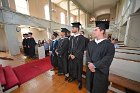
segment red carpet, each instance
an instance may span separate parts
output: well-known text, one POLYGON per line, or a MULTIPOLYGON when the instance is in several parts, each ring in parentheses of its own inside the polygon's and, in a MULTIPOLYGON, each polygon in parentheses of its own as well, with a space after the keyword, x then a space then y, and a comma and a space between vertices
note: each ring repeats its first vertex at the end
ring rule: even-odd
POLYGON ((50 61, 50 57, 48 57, 43 59, 37 60, 33 60, 32 62, 22 65, 21 65, 17 67, 13 68, 16 75, 19 80, 20 84, 22 84, 27 81, 37 76, 42 73, 47 71, 48 70, 52 68, 51 62, 50 61))

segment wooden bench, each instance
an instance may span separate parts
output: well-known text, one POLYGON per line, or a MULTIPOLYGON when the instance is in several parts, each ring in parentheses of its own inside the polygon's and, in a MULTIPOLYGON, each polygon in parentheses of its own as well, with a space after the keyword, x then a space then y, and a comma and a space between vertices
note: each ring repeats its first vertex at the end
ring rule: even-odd
POLYGON ((140 55, 139 53, 134 53, 128 52, 116 51, 115 52, 115 53, 119 53, 130 54, 136 55, 140 55))
MULTIPOLYGON (((119 86, 123 89, 124 88, 125 89, 129 89, 134 91, 140 93, 140 83, 126 78, 120 76, 110 73, 109 78, 109 80, 110 82, 115 84, 119 86)), ((125 91, 124 89, 123 91, 125 91)))
POLYGON ((136 81, 140 82, 140 72, 139 74, 140 68, 140 63, 138 62, 134 62, 136 61, 122 59, 118 58, 114 58, 112 63, 110 67, 110 72, 123 77, 136 81))
POLYGON ((0 82, 1 86, 4 86, 6 83, 4 72, 1 64, 0 66, 0 82))
MULTIPOLYGON (((140 82, 135 81, 124 77, 120 76, 116 74, 113 74, 112 71, 109 75, 109 81, 111 82, 110 86, 113 87, 115 87, 115 90, 117 88, 118 91, 125 91, 124 92, 124 93, 127 91, 125 90, 130 90, 140 93, 140 82)), ((83 66, 83 74, 86 75, 85 72, 86 74, 86 66, 83 66)), ((112 91, 116 91, 114 90, 112 90, 112 91)), ((118 93, 120 92, 118 92, 116 92, 118 93)))
POLYGON ((140 51, 134 50, 122 49, 115 49, 116 52, 122 52, 127 53, 140 54, 140 51))
POLYGON ((140 62, 140 54, 127 53, 117 52, 115 52, 115 58, 120 58, 125 59, 132 60, 136 62, 140 62))
POLYGON ((117 49, 124 49, 131 50, 140 51, 140 48, 134 48, 128 47, 124 46, 126 47, 121 47, 117 49))

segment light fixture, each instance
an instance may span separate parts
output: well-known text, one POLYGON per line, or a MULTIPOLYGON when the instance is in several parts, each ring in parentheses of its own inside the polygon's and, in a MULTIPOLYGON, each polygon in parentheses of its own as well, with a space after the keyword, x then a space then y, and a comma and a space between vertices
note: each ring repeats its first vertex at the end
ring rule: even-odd
POLYGON ((56 10, 54 9, 52 9, 52 12, 56 12, 56 10))
POLYGON ((95 20, 94 16, 93 18, 92 16, 90 19, 91 22, 94 22, 95 20))

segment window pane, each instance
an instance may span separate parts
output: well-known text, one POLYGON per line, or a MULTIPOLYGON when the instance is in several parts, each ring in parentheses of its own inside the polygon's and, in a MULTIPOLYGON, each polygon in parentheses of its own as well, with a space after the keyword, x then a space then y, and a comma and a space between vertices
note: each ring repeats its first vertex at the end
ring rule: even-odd
POLYGON ((16 7, 16 11, 24 14, 28 14, 29 15, 28 2, 28 0, 15 0, 16 7))
POLYGON ((61 24, 65 24, 65 15, 62 11, 60 14, 61 19, 60 17, 61 21, 61 24))
POLYGON ((47 3, 47 6, 46 4, 44 8, 45 12, 45 18, 46 20, 50 20, 50 14, 49 9, 49 5, 47 3))

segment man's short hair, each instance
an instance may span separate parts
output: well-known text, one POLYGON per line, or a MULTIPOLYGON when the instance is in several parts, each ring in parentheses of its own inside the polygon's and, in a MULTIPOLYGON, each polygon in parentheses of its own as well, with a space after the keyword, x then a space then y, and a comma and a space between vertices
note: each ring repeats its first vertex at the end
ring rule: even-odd
POLYGON ((79 31, 82 32, 84 35, 84 31, 79 31))

